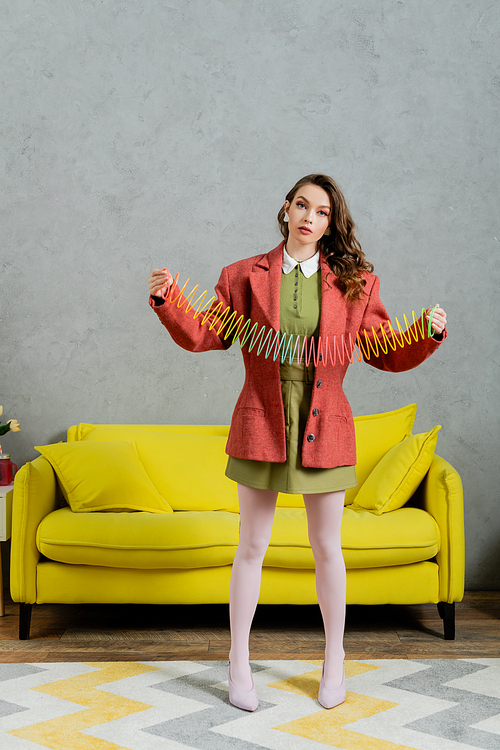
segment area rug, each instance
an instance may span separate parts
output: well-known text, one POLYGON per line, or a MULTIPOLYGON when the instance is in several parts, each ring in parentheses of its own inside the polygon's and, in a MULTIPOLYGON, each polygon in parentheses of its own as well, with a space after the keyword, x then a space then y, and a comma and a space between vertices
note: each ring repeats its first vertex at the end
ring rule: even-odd
POLYGON ((31 750, 44 747, 59 750, 179 750, 195 748, 202 750, 317 750, 321 748, 341 748, 347 750, 465 750, 479 748, 500 749, 500 659, 474 659, 442 659, 346 661, 347 702, 330 710, 323 709, 317 701, 321 661, 252 661, 253 675, 261 703, 254 714, 235 709, 228 701, 227 664, 221 661, 193 661, 0 664, 0 749, 31 750))

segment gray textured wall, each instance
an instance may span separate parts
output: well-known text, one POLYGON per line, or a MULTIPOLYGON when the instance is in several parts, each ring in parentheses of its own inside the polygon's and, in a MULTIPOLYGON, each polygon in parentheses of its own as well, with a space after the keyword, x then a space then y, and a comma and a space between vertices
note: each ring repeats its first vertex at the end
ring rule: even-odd
POLYGON ((2 343, 0 395, 6 418, 19 418, 23 431, 0 441, 21 463, 37 456, 33 446, 64 439, 66 427, 80 421, 107 423, 228 423, 244 376, 239 350, 195 355, 176 348, 147 305, 147 279, 152 268, 165 266, 212 290, 224 264, 273 248, 280 240, 274 219, 286 192, 300 176, 316 170, 331 174, 342 186, 357 224, 361 243, 382 281, 381 297, 393 317, 439 302, 449 312, 449 339, 432 359, 413 372, 392 376, 356 362, 348 372, 346 390, 356 414, 369 414, 418 402, 417 432, 442 423, 437 450, 462 474, 465 492, 468 588, 498 588, 500 564, 497 457, 498 435, 498 305, 495 298, 499 248, 496 132, 500 89, 498 42, 500 6, 490 0, 357 0, 278 0, 268 3, 242 0, 96 1, 20 0, 2 5, 3 51, 2 143, 5 154, 2 265, 2 343))

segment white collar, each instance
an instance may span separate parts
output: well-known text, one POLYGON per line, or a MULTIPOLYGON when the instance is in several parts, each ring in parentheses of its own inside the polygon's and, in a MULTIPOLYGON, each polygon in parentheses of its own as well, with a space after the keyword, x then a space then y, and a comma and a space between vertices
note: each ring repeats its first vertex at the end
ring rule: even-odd
POLYGON ((305 278, 309 278, 320 269, 320 259, 319 250, 310 258, 304 261, 300 262, 296 260, 289 255, 284 246, 283 251, 282 271, 286 274, 290 273, 299 264, 305 278))

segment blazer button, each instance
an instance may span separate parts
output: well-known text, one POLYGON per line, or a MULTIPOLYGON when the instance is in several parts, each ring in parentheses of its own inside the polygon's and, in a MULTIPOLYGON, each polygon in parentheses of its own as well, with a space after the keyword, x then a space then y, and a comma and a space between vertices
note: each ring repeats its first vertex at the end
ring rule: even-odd
POLYGON ((314 409, 313 412, 313 416, 318 416, 319 412, 319 410, 318 409, 314 409))
POLYGON ((314 441, 315 440, 315 436, 314 434, 310 434, 307 436, 307 440, 310 442, 314 441))
POLYGON ((322 381, 320 380, 317 381, 317 386, 318 388, 321 387, 322 383, 322 381))

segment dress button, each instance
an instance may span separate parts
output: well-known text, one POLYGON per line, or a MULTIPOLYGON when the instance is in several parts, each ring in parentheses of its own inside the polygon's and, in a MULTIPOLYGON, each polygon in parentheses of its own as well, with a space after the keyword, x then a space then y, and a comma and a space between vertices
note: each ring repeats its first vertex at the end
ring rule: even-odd
POLYGON ((297 280, 294 285, 297 286, 298 284, 297 280))
POLYGON ((318 416, 319 412, 319 410, 318 409, 314 409, 313 412, 313 416, 318 416))
POLYGON ((298 277, 298 273, 297 274, 296 272, 295 277, 298 277))
POLYGON ((310 434, 307 436, 307 440, 310 442, 314 441, 315 440, 315 436, 314 434, 310 434))
POLYGON ((294 309, 298 308, 297 307, 297 305, 294 305, 294 309))
POLYGON ((317 381, 317 386, 318 388, 321 387, 322 383, 322 381, 320 380, 317 381))
POLYGON ((296 299, 298 298, 294 297, 294 301, 298 300, 296 299))

